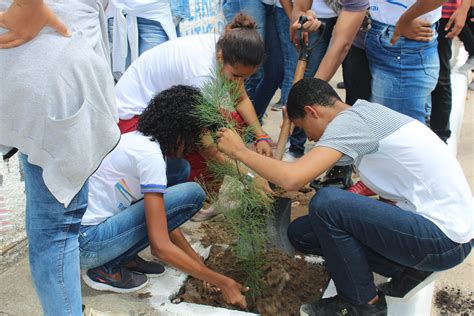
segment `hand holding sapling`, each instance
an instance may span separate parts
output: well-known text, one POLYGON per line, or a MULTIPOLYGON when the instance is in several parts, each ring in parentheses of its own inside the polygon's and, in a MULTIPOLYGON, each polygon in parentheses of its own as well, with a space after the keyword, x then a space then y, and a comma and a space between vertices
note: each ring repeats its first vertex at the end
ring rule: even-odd
POLYGON ((248 150, 245 145, 240 136, 236 132, 226 128, 221 128, 216 134, 218 139, 217 141, 218 149, 226 154, 233 159, 238 159, 237 157, 239 153, 244 152, 248 150))

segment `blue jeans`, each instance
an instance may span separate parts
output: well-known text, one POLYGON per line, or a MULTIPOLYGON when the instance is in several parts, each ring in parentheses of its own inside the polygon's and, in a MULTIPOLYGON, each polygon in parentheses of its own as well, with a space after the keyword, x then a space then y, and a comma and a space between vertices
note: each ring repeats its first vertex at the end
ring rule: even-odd
MULTIPOLYGON (((425 103, 437 84, 439 72, 439 62, 436 35, 431 42, 416 41, 401 37, 392 47, 390 40, 394 32, 394 27, 372 20, 372 25, 366 37, 366 50, 372 77, 372 101, 386 106, 396 111, 407 115, 424 123, 426 114, 425 103)), ((436 34, 436 25, 433 25, 433 30, 436 34)))
MULTIPOLYGON (((263 39, 265 39, 265 8, 263 3, 259 0, 223 0, 222 8, 224 16, 227 22, 230 23, 236 14, 242 11, 253 19, 257 24, 257 30, 263 39)), ((256 89, 263 77, 263 67, 259 66, 254 74, 245 80, 245 85, 246 91, 252 103, 256 101, 256 89)))
MULTIPOLYGON (((81 268, 88 269, 103 266, 109 274, 117 272, 121 265, 125 264, 135 258, 138 253, 149 245, 145 215, 144 200, 142 199, 116 215, 97 225, 81 226, 79 239, 80 249, 80 258, 81 268)), ((164 201, 166 213, 168 230, 170 232, 177 228, 190 219, 200 209, 205 198, 205 194, 202 188, 196 182, 187 182, 168 188, 164 196, 164 201)))
POLYGON ((414 212, 406 211, 392 205, 335 188, 322 188, 312 199, 309 206, 309 215, 299 218, 290 224, 288 231, 288 237, 295 248, 305 253, 321 255, 325 258, 331 277, 334 281, 339 295, 355 304, 365 304, 376 296, 376 288, 373 281, 373 272, 389 277, 400 275, 406 267, 427 271, 439 271, 449 269, 461 263, 470 252, 473 242, 461 244, 452 241, 431 221, 414 212))
MULTIPOLYGON (((320 43, 311 51, 305 73, 305 77, 313 77, 317 71, 320 64, 325 55, 331 39, 333 30, 337 19, 335 16, 335 18, 319 19, 326 24, 326 29, 324 33, 324 36, 320 43)), ((303 130, 299 128, 295 127, 291 136, 290 137, 290 146, 289 150, 293 156, 297 157, 301 157, 304 153, 305 148, 304 147, 307 138, 303 130)), ((316 41, 320 36, 319 31, 314 33, 310 33, 310 45, 316 41)))
POLYGON ((40 300, 45 315, 82 315, 82 306, 79 259, 79 251, 78 236, 81 220, 87 206, 88 188, 86 183, 66 208, 50 192, 43 181, 42 168, 29 163, 26 155, 21 154, 20 159, 24 172, 26 196, 26 229, 29 245, 29 259, 33 283, 40 300))
POLYGON ((190 174, 191 170, 190 163, 186 160, 173 157, 167 157, 166 160, 167 188, 175 185, 186 182, 190 174))
MULTIPOLYGON (((139 55, 141 55, 146 51, 162 43, 166 42, 169 38, 165 31, 159 22, 137 17, 138 31, 138 35, 139 55)), ((113 37, 113 18, 108 18, 108 26, 109 46, 112 51, 113 43, 112 41, 113 37)), ((129 49, 127 56, 126 69, 131 63, 131 55, 129 49)))
MULTIPOLYGON (((149 245, 149 241, 147 237, 144 203, 143 198, 116 215, 97 225, 81 225, 79 241, 81 268, 88 269, 104 265, 109 274, 116 272, 120 266, 132 260, 138 253, 149 245)), ((172 231, 190 219, 201 208, 206 194, 199 185, 193 182, 184 183, 189 176, 190 168, 189 164, 185 159, 167 158, 167 171, 168 187, 164 197, 165 208, 167 217, 168 231, 172 231)))
POLYGON ((173 22, 175 23, 177 36, 179 37, 180 35, 180 29, 179 25, 181 21, 190 17, 190 11, 189 0, 172 0, 174 1, 169 1, 171 7, 171 11, 173 18, 173 22))
POLYGON ((281 84, 281 104, 286 105, 289 93, 292 86, 298 58, 298 53, 295 46, 291 43, 289 30, 290 26, 290 22, 288 17, 282 8, 276 7, 275 10, 277 26, 277 30, 280 41, 281 49, 283 56, 283 69, 284 73, 283 76, 283 80, 281 84))
POLYGON ((275 6, 264 4, 266 14, 265 27, 265 45, 266 57, 263 66, 263 77, 257 87, 255 96, 254 107, 258 118, 261 121, 266 111, 268 105, 282 82, 283 74, 283 59, 280 42, 280 39, 277 32, 275 6))

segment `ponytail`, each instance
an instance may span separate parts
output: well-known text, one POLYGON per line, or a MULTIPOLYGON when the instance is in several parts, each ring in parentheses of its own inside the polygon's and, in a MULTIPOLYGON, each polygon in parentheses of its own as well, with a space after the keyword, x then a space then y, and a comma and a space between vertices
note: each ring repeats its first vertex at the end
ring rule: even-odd
POLYGON ((248 16, 242 13, 238 13, 229 24, 226 25, 224 34, 219 39, 217 43, 217 49, 222 52, 223 60, 224 64, 228 64, 232 65, 239 64, 246 66, 257 66, 262 63, 264 56, 264 43, 260 35, 256 29, 256 22, 248 16))

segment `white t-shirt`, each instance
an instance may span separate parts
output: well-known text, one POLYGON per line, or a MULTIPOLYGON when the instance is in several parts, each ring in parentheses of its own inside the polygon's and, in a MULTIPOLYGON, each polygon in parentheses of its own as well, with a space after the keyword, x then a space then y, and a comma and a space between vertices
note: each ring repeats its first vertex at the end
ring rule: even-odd
POLYGON ((116 148, 104 158, 100 166, 96 171, 89 179, 89 184, 88 207, 82 219, 82 225, 96 225, 122 211, 138 200, 142 199, 145 193, 152 192, 165 193, 167 184, 166 169, 166 164, 162 153, 159 144, 150 140, 150 139, 137 131, 124 134, 116 148))
POLYGON ((396 201, 396 205, 405 210, 415 212, 431 221, 454 242, 465 243, 474 238, 474 217, 472 193, 459 163, 449 151, 447 146, 426 126, 415 120, 381 105, 358 100, 352 107, 338 114, 334 120, 330 123, 316 146, 323 146, 335 149, 345 154, 338 164, 354 163, 364 184, 380 196, 390 200, 396 201))
POLYGON ((313 0, 311 10, 315 12, 318 19, 319 18, 332 18, 337 16, 336 12, 329 7, 325 2, 324 0, 313 0))
POLYGON ((216 66, 216 43, 219 38, 218 34, 204 34, 182 37, 168 41, 145 52, 129 67, 120 79, 115 87, 115 95, 120 119, 126 120, 142 113, 152 98, 157 94, 175 85, 189 85, 200 88, 210 79, 216 66))
MULTIPOLYGON (((311 10, 315 12, 318 19, 319 18, 332 18, 337 16, 336 12, 329 7, 325 2, 324 0, 313 0, 312 3, 311 10)), ((275 3, 276 6, 282 8, 282 6, 279 0, 277 0, 275 3)))
MULTIPOLYGON (((385 24, 392 25, 396 25, 397 22, 402 14, 411 6, 417 1, 415 0, 369 0, 370 6, 369 10, 370 10, 371 19, 385 24)), ((440 7, 424 15, 420 16, 420 19, 426 20, 432 24, 438 21, 441 17, 441 12, 442 8, 440 7)))

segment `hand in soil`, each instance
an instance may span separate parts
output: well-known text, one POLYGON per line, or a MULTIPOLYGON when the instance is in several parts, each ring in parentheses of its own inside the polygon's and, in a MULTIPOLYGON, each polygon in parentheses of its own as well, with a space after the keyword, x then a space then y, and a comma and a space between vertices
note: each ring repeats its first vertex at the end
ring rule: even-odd
POLYGON ((221 289, 215 285, 209 283, 205 281, 203 281, 203 285, 207 292, 214 294, 221 293, 221 289))
POLYGON ((221 288, 224 300, 229 304, 238 306, 243 309, 247 309, 247 304, 245 296, 241 294, 247 292, 248 292, 250 288, 241 286, 240 284, 231 279, 229 279, 229 283, 228 281, 224 286, 221 286, 221 288))

